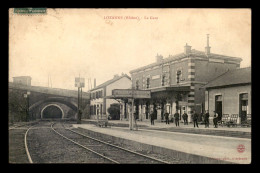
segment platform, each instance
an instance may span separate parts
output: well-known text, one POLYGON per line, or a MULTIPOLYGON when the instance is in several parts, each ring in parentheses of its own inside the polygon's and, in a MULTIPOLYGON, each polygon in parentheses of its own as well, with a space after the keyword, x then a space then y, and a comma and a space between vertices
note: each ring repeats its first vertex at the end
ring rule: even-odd
MULTIPOLYGON (((223 136, 246 138, 251 139, 251 128, 246 127, 231 127, 231 128, 224 126, 225 127, 219 126, 218 128, 214 128, 211 124, 209 128, 205 128, 205 125, 199 125, 199 128, 194 128, 193 124, 189 123, 187 126, 182 123, 181 122, 179 127, 176 127, 174 123, 167 124, 162 122, 155 122, 155 125, 151 125, 150 122, 146 121, 137 121, 138 128, 141 129, 147 129, 165 131, 170 131, 184 133, 202 134, 206 135, 223 136)), ((124 120, 109 120, 109 125, 115 127, 129 127, 129 125, 128 121, 124 120)), ((95 120, 84 119, 83 121, 82 119, 82 123, 92 124, 96 124, 97 121, 95 120)))
POLYGON ((139 147, 143 145, 150 147, 151 145, 150 149, 155 149, 162 154, 170 153, 169 151, 176 155, 180 158, 192 161, 192 163, 236 163, 247 164, 251 162, 251 139, 231 137, 206 135, 186 133, 163 131, 147 129, 140 129, 137 131, 132 131, 127 127, 116 127, 112 126, 111 128, 100 128, 93 124, 74 124, 73 127, 79 127, 100 135, 112 136, 113 140, 117 140, 123 143, 125 139, 127 142, 132 141, 136 144, 133 145, 139 145, 139 147), (242 152, 239 152, 237 148, 239 145, 243 145, 246 149, 242 152), (211 160, 217 160, 215 162, 211 160))

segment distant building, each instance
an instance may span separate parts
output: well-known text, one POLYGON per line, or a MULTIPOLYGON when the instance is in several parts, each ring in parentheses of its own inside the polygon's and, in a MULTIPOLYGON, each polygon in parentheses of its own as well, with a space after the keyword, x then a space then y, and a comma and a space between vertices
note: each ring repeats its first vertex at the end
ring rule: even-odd
POLYGON ((128 75, 124 74, 120 75, 122 76, 116 75, 115 75, 113 79, 107 81, 95 87, 95 83, 94 86, 94 88, 90 90, 90 94, 91 98, 90 103, 90 118, 92 119, 96 119, 97 117, 97 115, 102 115, 104 114, 109 115, 108 111, 107 111, 111 104, 115 103, 119 103, 119 102, 113 99, 108 99, 104 97, 112 95, 112 90, 115 89, 127 89, 131 88, 132 82, 131 83, 131 79, 128 75))
MULTIPOLYGON (((204 110, 205 95, 205 91, 199 88, 213 79, 229 70, 239 68, 242 60, 241 58, 233 57, 211 53, 209 45, 209 40, 207 40, 207 47, 205 47, 205 52, 192 49, 187 43, 184 47, 184 52, 176 55, 170 55, 166 58, 160 55, 156 55, 156 62, 130 71, 132 82, 132 87, 136 89, 147 90, 151 90, 151 99, 140 100, 135 103, 135 110, 138 119, 143 120, 150 119, 150 114, 153 110, 157 109, 157 120, 161 120, 164 119, 164 113, 167 112, 172 115, 177 111, 182 115, 185 110, 188 115, 188 120, 191 121, 191 114, 194 109, 199 113, 204 110)), ((182 119, 181 115, 180 119, 182 119)))
POLYGON ((213 116, 213 111, 215 111, 221 116, 225 114, 230 116, 232 115, 238 115, 237 123, 240 123, 244 121, 249 117, 251 118, 251 67, 246 67, 248 68, 244 68, 227 71, 227 72, 219 76, 202 87, 206 89, 205 94, 205 109, 209 111, 210 115, 213 116))
POLYGON ((31 79, 33 79, 29 76, 19 76, 17 77, 13 77, 13 83, 18 84, 29 86, 31 86, 31 79))

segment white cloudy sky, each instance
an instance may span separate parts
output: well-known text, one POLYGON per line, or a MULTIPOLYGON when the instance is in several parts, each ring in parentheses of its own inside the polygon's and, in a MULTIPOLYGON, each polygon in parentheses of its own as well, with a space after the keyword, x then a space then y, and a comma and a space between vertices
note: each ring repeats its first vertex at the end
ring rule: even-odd
MULTIPOLYGON (((26 76, 28 75, 32 77, 32 85, 44 86, 48 86, 48 73, 52 78, 52 87, 56 88, 75 89, 74 84, 74 79, 80 75, 85 78, 91 78, 93 87, 93 79, 96 78, 98 85, 112 78, 114 74, 129 73, 129 71, 154 62, 157 52, 165 57, 183 52, 184 46, 187 42, 194 49, 203 51, 206 44, 206 34, 210 34, 210 40, 211 52, 243 58, 241 67, 251 66, 251 11, 248 9, 48 9, 46 15, 40 15, 28 16, 13 14, 13 9, 10 9, 9 34, 9 80, 12 81, 12 77, 17 76, 26 76), (128 16, 139 17, 141 20, 131 19, 104 19, 105 16, 128 16), (150 16, 158 18, 159 19, 150 19, 150 16)), ((88 84, 82 91, 88 91, 88 84)))

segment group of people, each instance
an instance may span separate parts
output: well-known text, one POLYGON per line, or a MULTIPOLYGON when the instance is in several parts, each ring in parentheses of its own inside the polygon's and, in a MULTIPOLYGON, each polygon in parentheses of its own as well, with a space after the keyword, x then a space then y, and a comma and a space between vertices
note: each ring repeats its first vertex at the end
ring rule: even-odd
MULTIPOLYGON (((209 112, 208 109, 204 115, 203 113, 204 124, 205 122, 205 128, 209 128, 209 120, 210 114, 209 116, 209 112)), ((214 128, 218 128, 219 115, 218 114, 215 110, 214 112, 213 110, 214 114, 213 120, 214 128)))
MULTIPOLYGON (((174 121, 176 126, 179 126, 179 120, 180 116, 178 112, 177 111, 174 115, 174 121)), ((187 124, 188 126, 188 116, 185 111, 183 115, 182 116, 182 117, 184 121, 184 125, 186 125, 187 124)), ((165 118, 166 124, 169 124, 169 113, 166 112, 165 114, 165 118)))
MULTIPOLYGON (((196 112, 195 110, 194 110, 191 116, 192 120, 193 120, 194 128, 196 127, 199 128, 198 124, 199 116, 196 112)), ((202 114, 205 125, 205 128, 209 128, 209 118, 210 116, 208 111, 207 110, 205 114, 202 114)), ((179 124, 180 115, 176 110, 176 112, 173 116, 176 127, 180 125, 179 124)), ((217 128, 217 123, 219 120, 219 119, 218 115, 216 111, 214 111, 214 117, 213 119, 214 127, 217 128)), ((186 112, 185 110, 182 116, 184 123, 184 125, 188 125, 188 116, 186 112)), ((151 115, 151 125, 154 125, 154 120, 156 116, 157 111, 154 111, 151 115)), ((164 115, 165 117, 166 124, 170 124, 169 115, 170 114, 166 112, 164 115)))

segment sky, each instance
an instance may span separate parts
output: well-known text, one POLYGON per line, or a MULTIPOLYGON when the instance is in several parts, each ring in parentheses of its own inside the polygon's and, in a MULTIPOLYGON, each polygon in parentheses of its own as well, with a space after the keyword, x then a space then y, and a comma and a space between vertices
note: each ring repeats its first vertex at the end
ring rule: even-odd
POLYGON ((184 46, 187 42, 194 49, 204 51, 206 44, 207 38, 206 34, 209 34, 209 41, 212 53, 225 55, 242 58, 241 67, 246 67, 251 66, 251 9, 47 9, 47 14, 39 15, 21 15, 13 13, 13 9, 9 9, 9 82, 13 81, 12 77, 19 76, 32 76, 32 86, 43 86, 48 87, 48 76, 51 76, 52 84, 52 88, 59 88, 77 90, 74 85, 75 81, 75 77, 84 77, 86 83, 83 92, 88 90, 88 79, 91 78, 92 86, 95 77, 97 86, 98 85, 108 80, 112 79, 115 74, 125 73, 129 75, 129 71, 149 64, 155 62, 156 55, 161 54, 165 59, 170 55, 181 54, 184 50, 184 46), (116 16, 120 19, 111 18, 116 16))

